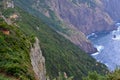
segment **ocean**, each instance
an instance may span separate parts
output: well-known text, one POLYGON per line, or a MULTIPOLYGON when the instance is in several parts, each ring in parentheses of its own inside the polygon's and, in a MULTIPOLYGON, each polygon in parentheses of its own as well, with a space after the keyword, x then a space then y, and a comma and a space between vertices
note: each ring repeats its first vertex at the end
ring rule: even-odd
POLYGON ((89 38, 87 39, 90 39, 93 45, 97 48, 98 52, 92 54, 91 56, 92 56, 99 62, 103 63, 107 66, 110 71, 116 70, 115 69, 120 67, 120 23, 115 24, 118 26, 117 30, 114 30, 108 33, 109 32, 94 33, 93 33, 87 37, 89 38))

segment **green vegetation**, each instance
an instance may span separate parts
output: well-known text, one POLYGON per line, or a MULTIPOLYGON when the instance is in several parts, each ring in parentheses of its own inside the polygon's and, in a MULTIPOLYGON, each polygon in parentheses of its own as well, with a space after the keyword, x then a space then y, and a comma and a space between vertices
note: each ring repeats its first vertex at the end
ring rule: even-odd
MULTIPOLYGON (((89 55, 87 54, 76 46, 49 27, 50 26, 53 28, 53 27, 57 27, 55 29, 64 31, 55 23, 53 25, 54 21, 51 21, 51 19, 49 19, 41 15, 39 16, 42 16, 42 20, 35 17, 25 12, 19 8, 13 9, 10 8, 2 11, 1 11, 5 17, 9 18, 9 16, 15 12, 19 13, 20 15, 18 20, 16 22, 15 20, 16 26, 10 25, 12 26, 5 24, 7 23, 2 22, 3 20, 2 18, 0 21, 0 80, 35 80, 34 75, 32 68, 30 59, 29 55, 31 43, 34 43, 34 37, 33 35, 37 36, 39 38, 40 42, 41 49, 46 60, 46 64, 47 74, 50 78, 50 79, 59 80, 70 80, 74 79, 77 80, 81 80, 83 76, 89 75, 82 80, 118 80, 120 79, 119 74, 120 74, 120 70, 116 70, 115 72, 107 74, 106 76, 103 76, 104 73, 105 75, 108 71, 105 65, 99 63, 89 55), (6 29, 11 32, 10 33, 9 35, 4 34, 2 30, 3 30, 6 29), (45 24, 43 21, 41 21, 45 19, 46 20, 48 20, 48 23, 45 24), (89 71, 95 71, 97 72, 90 73, 88 74, 89 71), (65 72, 65 74, 59 73, 58 75, 58 72, 65 72), (48 26, 48 24, 49 24, 51 25, 48 26), (65 77, 67 76, 68 78, 65 77)), ((52 10, 50 15, 51 15, 53 20, 56 19, 52 10)), ((32 1, 31 0, 29 4, 28 2, 27 4, 28 0, 25 0, 26 2, 24 6, 23 7, 32 3, 32 1)), ((37 13, 36 11, 35 15, 37 13)), ((19 0, 14 0, 17 1, 19 0)), ((90 0, 86 0, 88 1, 90 0)))
POLYGON ((25 34, 29 35, 33 34, 37 36, 38 37, 40 41, 40 45, 43 53, 44 58, 45 56, 46 62, 47 76, 49 76, 51 80, 52 79, 58 76, 58 72, 66 72, 69 78, 69 76, 74 76, 74 78, 79 80, 80 78, 81 80, 82 76, 87 75, 88 71, 97 71, 98 73, 105 74, 107 70, 105 66, 100 63, 96 62, 96 60, 91 57, 91 56, 87 54, 83 51, 73 44, 71 42, 60 35, 48 26, 43 22, 35 17, 29 14, 18 8, 16 9, 20 14, 20 20, 16 22, 16 23, 25 34))
POLYGON ((2 74, 0 74, 0 80, 16 80, 16 79, 10 76, 6 76, 2 74))
POLYGON ((89 75, 88 76, 83 78, 83 80, 120 80, 120 69, 116 69, 114 72, 108 73, 109 74, 102 76, 104 75, 97 74, 99 73, 93 72, 89 73, 89 75))
POLYGON ((3 0, 0 0, 0 11, 3 7, 3 0))
POLYGON ((59 71, 59 76, 56 78, 52 80, 73 80, 73 77, 69 77, 69 79, 65 73, 60 73, 59 71))
POLYGON ((94 8, 96 6, 95 1, 96 0, 72 0, 72 2, 76 4, 79 3, 80 4, 81 3, 85 3, 83 4, 87 3, 87 4, 90 8, 94 8))
POLYGON ((96 72, 89 72, 89 75, 88 76, 83 78, 82 80, 106 80, 104 76, 99 74, 96 72))
MULTIPOLYGON (((29 37, 30 35, 34 35, 38 37, 40 41, 40 43, 41 49, 45 58, 46 62, 47 76, 49 76, 51 80, 52 79, 53 79, 59 75, 58 72, 65 72, 68 76, 74 76, 74 79, 78 80, 82 79, 82 76, 84 76, 88 74, 88 71, 95 71, 101 74, 105 74, 107 70, 106 66, 100 63, 96 62, 96 60, 91 57, 91 56, 87 54, 72 43, 68 40, 64 38, 64 37, 60 35, 52 29, 46 24, 41 20, 24 11, 19 8, 14 8, 16 9, 7 9, 3 11, 2 10, 4 16, 9 17, 14 11, 20 14, 19 19, 14 23, 18 26, 17 27, 11 26, 9 26, 5 24, 3 25, 2 23, 1 27, 5 27, 6 26, 10 31, 10 35, 4 35, 1 31, 1 39, 0 41, 2 41, 1 46, 1 54, 5 53, 7 54, 1 55, 0 64, 2 64, 0 67, 1 70, 3 70, 2 73, 13 76, 17 78, 21 78, 23 80, 34 80, 32 68, 30 63, 29 50, 31 41, 34 42, 33 38, 29 37)), ((53 26, 60 27, 56 25, 55 25, 53 26)))
POLYGON ((9 9, 2 10, 2 12, 6 18, 10 18, 8 17, 13 14, 15 11, 15 10, 11 8, 7 8, 9 9))
MULTIPOLYGON (((34 79, 31 63, 29 55, 29 51, 31 42, 29 41, 31 41, 31 37, 27 36, 20 31, 19 28, 18 28, 15 26, 10 26, 3 22, 0 22, 0 73, 3 74, 15 77, 16 79, 25 80, 34 80, 34 79), (3 30, 6 29, 10 31, 10 34, 8 35, 4 34, 2 30, 3 30)), ((10 80, 8 79, 3 78, 5 77, 0 76, 0 80, 10 80)))
POLYGON ((42 10, 44 10, 42 11, 41 12, 36 9, 36 8, 32 6, 30 6, 34 4, 32 3, 36 1, 32 0, 24 0, 26 1, 22 0, 14 0, 15 4, 24 10, 27 11, 33 15, 37 16, 38 17, 45 23, 48 25, 50 25, 48 26, 57 31, 63 32, 61 33, 66 33, 67 31, 67 29, 66 29, 64 24, 58 19, 54 12, 50 9, 49 10, 49 6, 45 4, 45 1, 44 3, 45 0, 40 0, 39 6, 41 7, 38 7, 42 10), (48 11, 50 15, 50 17, 46 17, 45 14, 44 16, 42 12, 43 12, 46 11, 48 11))
POLYGON ((13 80, 8 78, 7 78, 3 76, 0 76, 0 80, 13 80))

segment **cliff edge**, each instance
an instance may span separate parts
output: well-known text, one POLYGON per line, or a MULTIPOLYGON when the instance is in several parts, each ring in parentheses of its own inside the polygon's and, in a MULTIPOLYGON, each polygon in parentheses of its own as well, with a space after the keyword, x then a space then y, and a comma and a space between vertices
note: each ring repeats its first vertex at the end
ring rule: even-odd
POLYGON ((35 42, 33 45, 33 47, 31 49, 30 55, 31 59, 31 63, 33 67, 34 72, 35 74, 36 80, 46 80, 46 72, 45 63, 45 59, 42 55, 42 52, 39 45, 39 41, 38 38, 35 38, 36 41, 35 42))

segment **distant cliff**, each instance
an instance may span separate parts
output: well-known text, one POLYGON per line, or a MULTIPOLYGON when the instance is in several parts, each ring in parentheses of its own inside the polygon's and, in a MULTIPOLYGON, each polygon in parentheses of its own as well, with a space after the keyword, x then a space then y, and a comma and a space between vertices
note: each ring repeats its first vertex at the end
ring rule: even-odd
POLYGON ((105 11, 111 16, 114 21, 120 21, 120 0, 102 0, 102 2, 103 2, 105 7, 105 11))
POLYGON ((105 11, 104 6, 105 6, 101 0, 65 0, 33 0, 23 1, 21 0, 17 1, 15 0, 15 3, 22 8, 31 13, 35 15, 35 16, 39 16, 45 23, 49 25, 59 33, 66 37, 68 39, 72 42, 77 45, 86 52, 89 53, 93 53, 97 51, 93 46, 89 40, 87 40, 86 36, 84 36, 94 32, 109 31, 114 29, 114 25, 113 27, 114 22, 113 21, 107 12, 105 11))
MULTIPOLYGON (((73 2, 70 0, 52 0, 50 1, 46 1, 46 4, 49 5, 50 9, 54 12, 55 12, 56 16, 58 16, 58 18, 62 19, 66 24, 71 25, 75 28, 84 33, 85 34, 89 34, 93 32, 107 31, 112 30, 112 26, 110 26, 114 23, 113 22, 111 18, 107 13, 103 11, 102 4, 103 3, 99 0, 94 1, 88 0, 92 2, 88 2, 86 0, 83 4, 83 2, 77 2, 78 1, 82 1, 80 0, 76 0, 76 2, 73 2), (91 6, 89 5, 93 5, 94 3, 94 6, 91 6)), ((36 6, 37 10, 38 9, 42 6, 38 5, 40 6, 36 6)), ((41 3, 37 3, 35 4, 39 4, 41 3)))
POLYGON ((34 72, 35 74, 36 80, 46 80, 46 72, 45 63, 45 59, 42 55, 42 52, 39 45, 39 40, 36 38, 35 40, 37 41, 34 43, 32 48, 31 49, 30 55, 31 59, 31 63, 33 67, 34 72))

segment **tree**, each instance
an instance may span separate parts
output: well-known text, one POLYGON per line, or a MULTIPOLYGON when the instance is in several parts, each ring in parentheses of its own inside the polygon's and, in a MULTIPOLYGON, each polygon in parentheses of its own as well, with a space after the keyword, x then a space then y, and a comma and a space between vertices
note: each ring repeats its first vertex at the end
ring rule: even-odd
POLYGON ((87 77, 83 77, 83 80, 106 80, 108 79, 104 76, 102 76, 96 72, 89 72, 88 76, 87 77))
POLYGON ((67 77, 67 75, 64 71, 63 75, 61 72, 59 72, 59 76, 56 78, 52 80, 73 80, 73 77, 67 77))

